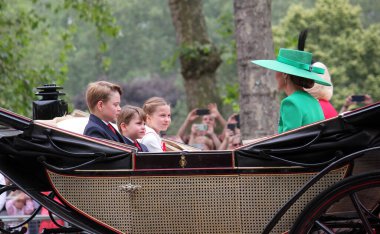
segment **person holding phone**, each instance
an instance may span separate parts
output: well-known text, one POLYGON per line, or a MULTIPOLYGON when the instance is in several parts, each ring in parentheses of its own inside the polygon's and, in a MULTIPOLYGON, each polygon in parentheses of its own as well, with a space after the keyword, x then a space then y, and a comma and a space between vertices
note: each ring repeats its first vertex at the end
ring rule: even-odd
POLYGON ((185 120, 178 131, 177 136, 181 138, 183 142, 188 143, 192 132, 192 127, 189 135, 186 134, 186 130, 198 119, 201 118, 201 123, 207 125, 207 130, 204 135, 211 140, 213 145, 210 149, 218 149, 221 142, 218 136, 215 131, 216 123, 216 119, 221 124, 224 129, 226 122, 223 117, 218 110, 216 103, 210 103, 207 108, 197 108, 190 111, 185 120))
POLYGON ((237 129, 235 124, 228 124, 228 125, 225 131, 224 130, 225 135, 223 141, 220 146, 219 149, 220 150, 229 150, 234 149, 243 145, 240 133, 236 131, 237 129))
POLYGON ((228 117, 225 127, 223 130, 223 132, 220 138, 222 143, 223 143, 224 139, 226 135, 225 131, 228 129, 229 129, 235 133, 240 133, 240 118, 239 114, 235 113, 234 113, 228 117))
POLYGON ((345 102, 340 111, 340 113, 347 112, 345 111, 350 111, 355 105, 357 106, 361 104, 364 105, 368 105, 373 104, 373 100, 371 96, 367 94, 363 94, 365 95, 350 95, 346 98, 345 102))
POLYGON ((239 114, 234 113, 228 118, 226 126, 224 130, 223 131, 223 139, 219 148, 218 149, 220 150, 233 149, 237 147, 237 143, 241 144, 240 125, 240 121, 239 114))
POLYGON ((216 120, 220 124, 222 128, 224 128, 226 124, 226 121, 219 111, 216 103, 210 103, 209 105, 208 103, 208 108, 210 111, 209 117, 210 116, 214 118, 210 119, 205 119, 209 116, 207 115, 203 116, 202 121, 204 123, 210 125, 208 126, 212 125, 215 129, 216 125, 216 120))
POLYGON ((193 124, 191 128, 191 131, 189 140, 188 144, 194 147, 198 148, 202 150, 210 150, 214 149, 214 146, 212 140, 206 136, 207 130, 208 130, 208 126, 205 124, 193 124))
POLYGON ((328 82, 321 78, 318 74, 324 74, 325 69, 312 66, 312 53, 304 51, 281 48, 276 60, 253 60, 252 63, 265 68, 276 71, 276 78, 278 89, 284 91, 287 97, 281 101, 280 110, 280 115, 278 133, 282 133, 306 125, 319 121, 324 120, 323 112, 318 100, 304 90, 304 88, 311 89, 315 83, 327 86, 331 86, 330 82, 328 82))

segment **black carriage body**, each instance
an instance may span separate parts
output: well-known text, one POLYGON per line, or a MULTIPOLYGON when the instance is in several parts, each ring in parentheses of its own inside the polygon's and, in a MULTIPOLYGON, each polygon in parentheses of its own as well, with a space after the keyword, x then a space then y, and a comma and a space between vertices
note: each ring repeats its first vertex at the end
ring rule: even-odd
MULTIPOLYGON (((332 163, 346 156, 359 151, 380 146, 380 126, 377 122, 380 118, 380 103, 362 109, 278 135, 256 140, 233 151, 179 151, 159 153, 137 153, 136 148, 113 142, 87 137, 31 120, 3 109, 0 110, 0 122, 9 128, 1 129, 0 150, 0 171, 21 189, 46 208, 75 226, 91 233, 179 233, 200 232, 235 233, 262 233, 265 227, 280 208, 298 191, 321 170, 332 163), (40 192, 54 191, 63 204, 57 203, 40 192)), ((273 232, 286 232, 307 203, 323 190, 339 181, 352 171, 350 160, 332 169, 288 209, 281 221, 275 220, 273 232)), ((377 151, 365 153, 372 156, 370 166, 378 167, 377 151)))

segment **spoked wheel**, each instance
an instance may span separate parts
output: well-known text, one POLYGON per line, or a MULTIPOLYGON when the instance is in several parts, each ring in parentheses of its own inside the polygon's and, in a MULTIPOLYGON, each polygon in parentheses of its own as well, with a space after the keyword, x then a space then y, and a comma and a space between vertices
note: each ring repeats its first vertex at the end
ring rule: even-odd
POLYGON ((363 174, 347 178, 334 185, 320 194, 308 204, 303 212, 299 216, 292 228, 290 232, 295 234, 304 233, 311 233, 315 234, 326 233, 374 233, 380 234, 380 171, 363 174))

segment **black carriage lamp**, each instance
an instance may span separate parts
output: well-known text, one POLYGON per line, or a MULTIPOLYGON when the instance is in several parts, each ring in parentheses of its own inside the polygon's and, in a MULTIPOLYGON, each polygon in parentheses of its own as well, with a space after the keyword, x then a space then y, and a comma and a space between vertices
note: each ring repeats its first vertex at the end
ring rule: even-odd
POLYGON ((37 88, 38 92, 35 94, 38 96, 42 96, 42 100, 33 101, 33 119, 37 119, 46 120, 51 119, 65 115, 68 111, 68 104, 63 100, 59 99, 58 100, 59 96, 66 95, 58 90, 63 89, 63 88, 54 84, 46 84, 37 88))

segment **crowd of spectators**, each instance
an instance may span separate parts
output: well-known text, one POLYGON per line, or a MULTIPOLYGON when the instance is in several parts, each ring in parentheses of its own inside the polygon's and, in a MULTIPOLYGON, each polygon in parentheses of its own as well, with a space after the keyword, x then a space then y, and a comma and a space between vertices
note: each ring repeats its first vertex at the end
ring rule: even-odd
MULTIPOLYGON (((29 196, 20 190, 11 190, 7 192, 3 192, 0 196, 0 217, 5 216, 15 216, 14 221, 5 222, 4 224, 8 227, 13 227, 19 225, 21 222, 19 216, 27 216, 32 214, 35 210, 39 208, 39 204, 31 199, 29 196)), ((39 213, 41 215, 45 215, 46 219, 39 222, 31 222, 13 230, 20 231, 22 234, 24 229, 26 234, 35 234, 40 233, 46 228, 58 228, 50 219, 48 216, 48 211, 43 207, 39 213)), ((0 187, 7 186, 12 183, 0 173, 0 187)), ((60 225, 64 225, 64 222, 61 220, 56 220, 60 225)), ((54 199, 59 202, 57 198, 54 199)))
POLYGON ((236 148, 236 147, 241 145, 240 127, 239 114, 232 114, 226 121, 218 109, 217 105, 214 103, 210 103, 206 109, 201 109, 197 108, 190 111, 177 133, 178 138, 183 142, 202 150, 223 150, 236 148), (216 129, 220 129, 219 133, 216 129))

